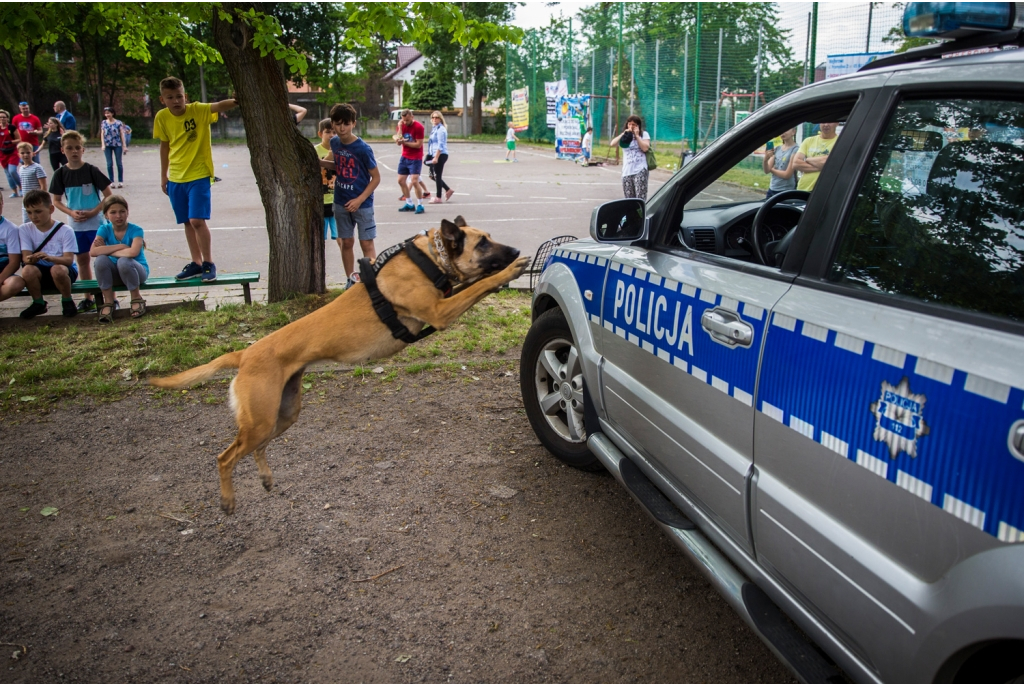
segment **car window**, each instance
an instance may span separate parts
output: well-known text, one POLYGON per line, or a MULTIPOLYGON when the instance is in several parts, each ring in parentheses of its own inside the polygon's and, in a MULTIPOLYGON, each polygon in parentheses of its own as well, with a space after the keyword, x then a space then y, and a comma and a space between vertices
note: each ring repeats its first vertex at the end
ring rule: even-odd
POLYGON ((1004 100, 950 99, 903 101, 896 110, 871 161, 828 278, 850 286, 999 316, 1024 322, 1024 103, 1004 100))
POLYGON ((781 242, 799 223, 802 213, 832 150, 842 133, 843 122, 780 122, 772 135, 751 145, 734 165, 709 182, 684 205, 680 227, 674 242, 696 251, 709 252, 734 259, 776 267, 781 264, 788 242, 781 242), (755 237, 753 232, 756 215, 766 199, 785 192, 787 196, 764 214, 755 237))

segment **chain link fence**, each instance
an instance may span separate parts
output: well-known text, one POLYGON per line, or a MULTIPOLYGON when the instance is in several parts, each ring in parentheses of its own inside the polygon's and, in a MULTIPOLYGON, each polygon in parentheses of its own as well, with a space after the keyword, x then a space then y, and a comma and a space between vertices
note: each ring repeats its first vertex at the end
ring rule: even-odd
POLYGON ((902 41, 902 3, 807 3, 671 3, 672 16, 648 17, 634 4, 601 3, 601 10, 541 29, 529 31, 521 46, 509 46, 506 61, 507 90, 529 88, 529 128, 519 136, 538 141, 554 143, 555 129, 548 126, 545 83, 566 80, 568 92, 592 95, 591 118, 594 129, 594 154, 616 155, 605 143, 623 129, 627 115, 639 115, 658 150, 699 150, 765 104, 809 82, 854 69, 871 54, 890 52, 902 41))

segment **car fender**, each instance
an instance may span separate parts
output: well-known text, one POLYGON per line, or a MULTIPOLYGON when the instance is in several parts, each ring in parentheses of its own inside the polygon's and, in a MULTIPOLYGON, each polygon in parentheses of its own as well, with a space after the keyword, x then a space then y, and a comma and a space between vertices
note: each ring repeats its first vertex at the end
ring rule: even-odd
MULTIPOLYGON (((599 413, 604 414, 600 393, 593 390, 600 387, 600 356, 584 302, 584 297, 574 274, 570 268, 563 263, 552 262, 544 271, 535 291, 533 303, 533 317, 536 318, 549 309, 557 307, 563 312, 577 347, 580 356, 584 379, 591 390, 590 395, 598 406, 599 413)), ((603 292, 593 292, 591 296, 599 302, 603 292)))

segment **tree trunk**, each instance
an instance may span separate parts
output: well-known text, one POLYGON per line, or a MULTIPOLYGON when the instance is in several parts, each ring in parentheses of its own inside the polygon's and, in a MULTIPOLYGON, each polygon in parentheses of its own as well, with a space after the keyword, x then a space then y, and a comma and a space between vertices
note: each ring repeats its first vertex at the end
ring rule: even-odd
POLYGON ((3 59, 3 69, 0 69, 0 94, 6 103, 13 103, 9 106, 20 101, 20 80, 13 61, 13 57, 8 49, 0 46, 0 55, 3 59))
POLYGON ((474 87, 472 121, 472 134, 482 134, 482 104, 486 94, 482 85, 486 72, 486 66, 482 64, 482 60, 478 59, 474 68, 473 81, 474 87))
MULTIPOLYGON (((323 200, 318 158, 312 144, 300 134, 290 115, 286 83, 279 65, 272 55, 262 57, 252 44, 252 30, 236 15, 232 23, 225 22, 215 10, 212 22, 214 44, 220 52, 239 101, 240 114, 245 124, 252 166, 265 210, 269 240, 268 297, 270 301, 280 301, 296 294, 325 292, 325 258, 323 234, 323 200)), ((246 3, 223 3, 221 10, 230 14, 253 6, 246 3)))

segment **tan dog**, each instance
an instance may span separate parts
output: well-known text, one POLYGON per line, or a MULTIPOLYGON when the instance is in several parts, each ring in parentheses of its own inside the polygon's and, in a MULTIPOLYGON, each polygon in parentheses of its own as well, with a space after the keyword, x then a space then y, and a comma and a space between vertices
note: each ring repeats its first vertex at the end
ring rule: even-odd
MULTIPOLYGON (((182 388, 207 379, 222 369, 239 368, 229 390, 238 430, 235 440, 218 457, 222 510, 231 515, 236 505, 231 475, 239 459, 253 452, 263 485, 268 491, 274 482, 265 456, 268 443, 296 422, 301 408, 301 382, 306 365, 324 359, 354 364, 391 356, 408 345, 395 337, 376 314, 365 286, 360 282, 327 305, 265 337, 246 349, 226 354, 209 363, 171 377, 150 379, 150 384, 164 388, 182 388)), ((413 243, 462 288, 447 299, 404 252, 394 257, 378 273, 377 284, 385 298, 391 302, 401 321, 414 335, 428 324, 441 331, 477 302, 519 276, 530 261, 516 249, 493 242, 487 233, 467 226, 461 216, 453 222, 442 221, 441 227, 416 238, 413 243)))

